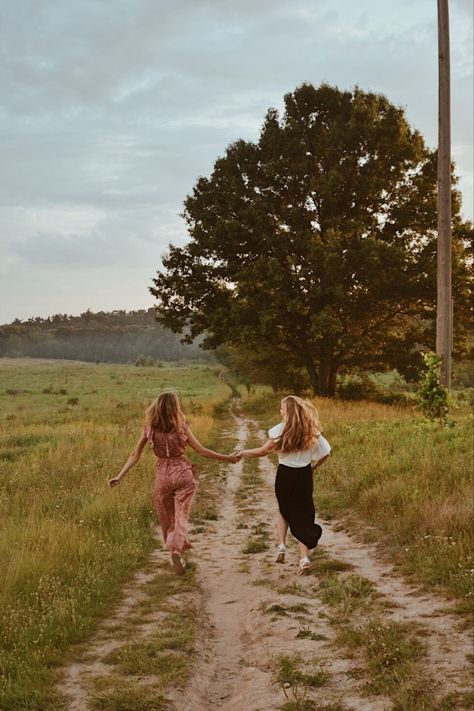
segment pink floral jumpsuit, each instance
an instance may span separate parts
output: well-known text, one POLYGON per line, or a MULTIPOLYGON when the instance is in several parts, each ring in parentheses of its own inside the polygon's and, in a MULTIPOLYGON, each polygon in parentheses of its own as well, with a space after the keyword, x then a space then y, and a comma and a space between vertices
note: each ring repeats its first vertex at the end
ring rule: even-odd
POLYGON ((187 442, 187 436, 184 429, 170 433, 154 432, 146 425, 145 434, 157 458, 155 488, 154 496, 155 508, 162 531, 165 544, 172 553, 180 553, 192 547, 187 537, 187 525, 190 508, 196 489, 196 470, 186 457, 184 453, 187 442))

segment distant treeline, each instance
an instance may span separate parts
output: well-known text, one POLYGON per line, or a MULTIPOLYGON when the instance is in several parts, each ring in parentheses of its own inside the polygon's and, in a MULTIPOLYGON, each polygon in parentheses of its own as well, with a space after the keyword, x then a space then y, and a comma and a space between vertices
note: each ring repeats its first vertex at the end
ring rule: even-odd
POLYGON ((197 343, 190 345, 181 344, 179 337, 156 322, 154 316, 156 311, 152 308, 147 310, 102 312, 94 313, 89 310, 79 316, 59 314, 46 318, 35 317, 24 321, 16 319, 10 324, 0 326, 0 357, 26 357, 79 360, 97 362, 127 363, 134 362, 141 356, 146 356, 157 360, 172 361, 184 359, 210 359, 209 354, 203 351, 197 343))

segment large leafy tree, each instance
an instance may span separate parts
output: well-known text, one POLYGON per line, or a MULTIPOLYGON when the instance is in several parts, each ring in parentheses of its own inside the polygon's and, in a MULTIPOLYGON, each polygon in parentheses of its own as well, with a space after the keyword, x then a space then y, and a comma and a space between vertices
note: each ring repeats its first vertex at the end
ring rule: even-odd
MULTIPOLYGON (((211 178, 200 177, 185 204, 184 216, 191 240, 183 247, 171 246, 150 291, 157 297, 160 322, 177 332, 185 330, 187 341, 205 333, 205 348, 225 347, 244 354, 239 366, 261 371, 272 384, 293 386, 296 378, 320 394, 333 394, 338 371, 395 367, 410 377, 421 366, 420 343, 432 345, 436 268, 436 157, 417 132, 411 129, 401 108, 394 106, 386 97, 358 89, 343 92, 334 87, 304 84, 286 96, 284 116, 272 109, 267 112, 258 143, 236 141, 216 163, 211 178)), ((458 240, 455 286, 464 275, 463 242, 458 240)), ((459 199, 453 192, 453 217, 464 235, 459 215, 459 199)))

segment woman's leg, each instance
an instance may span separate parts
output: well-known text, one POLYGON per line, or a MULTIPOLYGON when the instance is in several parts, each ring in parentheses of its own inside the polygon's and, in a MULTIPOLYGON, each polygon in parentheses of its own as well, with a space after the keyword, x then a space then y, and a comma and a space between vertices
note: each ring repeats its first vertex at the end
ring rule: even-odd
POLYGON ((189 483, 175 490, 173 503, 174 509, 174 525, 169 531, 166 542, 170 550, 175 553, 181 553, 191 547, 187 535, 189 513, 196 488, 196 484, 194 478, 189 483))
POLYGON ((163 491, 157 486, 155 490, 154 500, 155 504, 155 509, 162 532, 165 545, 167 544, 167 539, 169 534, 174 528, 175 522, 173 497, 174 493, 173 491, 163 491))
POLYGON ((313 488, 312 471, 310 466, 295 470, 280 465, 279 470, 281 474, 277 492, 280 512, 288 523, 291 533, 299 541, 300 558, 306 557, 311 549, 315 548, 323 530, 315 521, 315 511, 313 499, 313 488))
POLYGON ((309 552, 309 548, 304 544, 300 542, 299 541, 300 559, 302 559, 308 556, 309 552))
POLYGON ((278 540, 279 544, 286 545, 286 539, 288 528, 288 523, 278 510, 277 517, 277 526, 278 540))

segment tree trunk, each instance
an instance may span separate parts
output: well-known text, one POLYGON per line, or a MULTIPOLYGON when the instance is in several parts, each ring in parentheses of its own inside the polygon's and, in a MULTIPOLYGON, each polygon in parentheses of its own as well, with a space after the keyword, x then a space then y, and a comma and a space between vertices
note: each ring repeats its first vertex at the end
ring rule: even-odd
POLYGON ((336 388, 336 384, 338 371, 338 367, 336 365, 332 364, 331 363, 331 368, 329 376, 329 393, 328 393, 330 397, 334 397, 335 396, 336 388))
POLYGON ((450 95, 450 56, 449 33, 449 15, 448 0, 438 0, 438 37, 439 83, 438 142, 438 244, 437 267, 437 304, 436 351, 441 357, 441 382, 449 388, 451 383, 452 322, 451 250, 451 160, 450 95))
POLYGON ((318 394, 324 396, 329 396, 329 387, 330 365, 330 360, 324 360, 320 365, 318 377, 318 394))
POLYGON ((335 393, 336 383, 338 369, 329 359, 322 362, 318 370, 317 370, 313 361, 307 362, 306 366, 312 391, 316 395, 327 397, 333 397, 335 393))
POLYGON ((306 362, 306 368, 308 375, 311 388, 314 394, 317 394, 318 390, 318 372, 315 366, 315 362, 311 360, 306 362))

